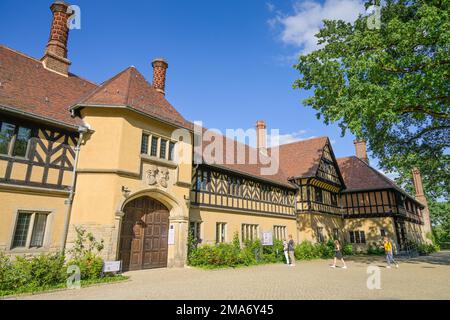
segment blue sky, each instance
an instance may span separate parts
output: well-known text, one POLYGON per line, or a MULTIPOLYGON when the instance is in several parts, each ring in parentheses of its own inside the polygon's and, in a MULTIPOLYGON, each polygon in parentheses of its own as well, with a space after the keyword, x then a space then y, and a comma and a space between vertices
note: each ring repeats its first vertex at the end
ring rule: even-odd
MULTIPOLYGON (((172 1, 154 0, 105 1, 101 0, 75 0, 71 3, 81 7, 81 30, 71 30, 69 42, 69 58, 72 62, 71 72, 98 83, 106 80, 130 65, 136 66, 150 82, 152 74, 151 61, 157 57, 164 57, 169 63, 167 89, 167 98, 189 121, 202 120, 207 127, 220 129, 224 133, 226 128, 252 128, 258 119, 266 120, 269 129, 279 129, 284 141, 326 135, 332 140, 337 157, 354 154, 353 136, 348 134, 342 139, 337 125, 326 126, 316 118, 314 110, 302 106, 301 101, 309 94, 292 88, 293 82, 299 75, 292 66, 298 53, 314 50, 314 35, 322 18, 335 17, 351 20, 360 12, 362 3, 358 0, 295 1, 219 0, 172 1)), ((48 37, 51 15, 49 8, 52 0, 24 1, 0 0, 0 43, 38 58, 42 57, 48 37)))

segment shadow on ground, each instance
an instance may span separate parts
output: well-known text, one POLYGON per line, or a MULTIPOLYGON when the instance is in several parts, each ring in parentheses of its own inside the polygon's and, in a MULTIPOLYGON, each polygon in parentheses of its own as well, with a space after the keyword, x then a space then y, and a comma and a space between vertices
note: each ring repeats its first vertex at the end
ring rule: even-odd
MULTIPOLYGON (((450 251, 443 251, 427 256, 421 256, 409 259, 404 257, 395 257, 396 260, 402 263, 415 264, 425 263, 439 265, 450 266, 450 251)), ((349 257, 345 260, 351 261, 356 263, 369 264, 377 264, 381 267, 386 265, 386 261, 384 256, 352 256, 354 257, 349 257)), ((425 266, 422 268, 434 268, 429 266, 425 266)))

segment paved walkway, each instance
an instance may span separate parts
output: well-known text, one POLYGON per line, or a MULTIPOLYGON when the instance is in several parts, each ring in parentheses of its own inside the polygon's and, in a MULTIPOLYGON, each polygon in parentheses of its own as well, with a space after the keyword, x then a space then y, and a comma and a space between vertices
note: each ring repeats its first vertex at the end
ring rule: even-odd
POLYGON ((131 281, 103 286, 92 287, 79 290, 67 291, 22 297, 24 299, 154 299, 162 300, 181 299, 203 300, 212 299, 260 299, 264 300, 277 299, 444 299, 450 299, 450 250, 426 257, 401 262, 399 269, 386 269, 384 259, 377 257, 357 257, 348 262, 349 269, 329 269, 329 261, 299 262, 296 267, 288 267, 281 264, 235 269, 208 271, 190 268, 182 269, 164 269, 130 272, 131 281), (368 266, 379 266, 381 274, 381 289, 369 290, 367 286, 367 270, 368 266))

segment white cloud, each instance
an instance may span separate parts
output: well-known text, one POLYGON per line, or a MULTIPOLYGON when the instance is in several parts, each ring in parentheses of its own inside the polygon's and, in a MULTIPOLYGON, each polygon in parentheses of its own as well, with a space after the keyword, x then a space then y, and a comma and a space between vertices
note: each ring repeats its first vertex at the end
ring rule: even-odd
POLYGON ((305 130, 300 130, 292 133, 275 135, 270 135, 270 131, 267 137, 267 143, 268 147, 274 147, 274 146, 286 144, 304 140, 309 139, 315 137, 304 137, 304 135, 308 132, 305 130))
POLYGON ((269 2, 267 2, 266 5, 268 11, 270 12, 274 12, 275 10, 275 5, 273 3, 269 2))
POLYGON ((270 26, 280 25, 282 29, 280 37, 284 43, 293 45, 300 48, 302 54, 308 53, 318 48, 316 35, 323 25, 323 19, 343 20, 348 22, 352 22, 356 20, 358 15, 365 12, 364 1, 360 0, 327 0, 323 3, 310 0, 306 1, 299 1, 294 4, 292 14, 285 14, 277 13, 276 17, 268 21, 270 26))

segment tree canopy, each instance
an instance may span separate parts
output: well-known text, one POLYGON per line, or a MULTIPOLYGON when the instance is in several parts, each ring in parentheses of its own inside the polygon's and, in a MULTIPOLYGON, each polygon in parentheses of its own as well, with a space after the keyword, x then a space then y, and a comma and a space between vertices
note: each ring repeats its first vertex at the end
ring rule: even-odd
POLYGON ((367 141, 374 156, 379 158, 381 167, 386 170, 398 172, 400 176, 398 182, 402 184, 411 180, 411 169, 418 166, 422 174, 427 195, 431 199, 448 198, 450 183, 450 156, 448 152, 450 141, 450 99, 449 95, 450 81, 450 0, 386 0, 381 9, 381 28, 368 28, 368 15, 362 15, 353 23, 331 20, 324 20, 324 26, 317 35, 319 49, 301 56, 296 68, 302 76, 294 83, 294 88, 308 90, 314 93, 303 102, 305 106, 314 108, 326 124, 338 122, 343 135, 348 131, 367 141))

